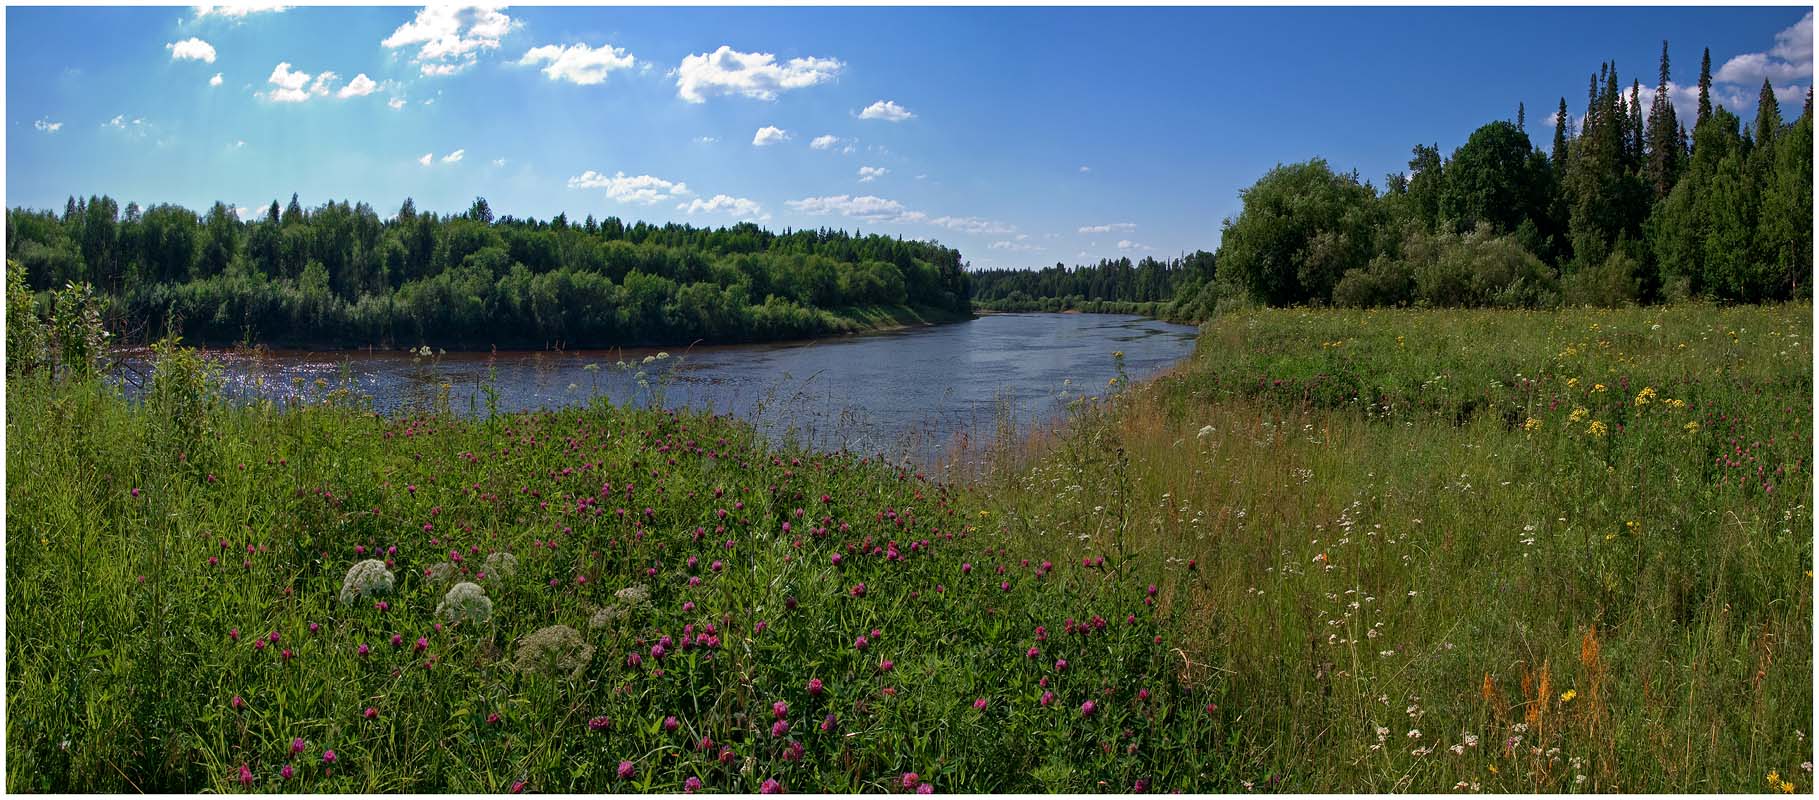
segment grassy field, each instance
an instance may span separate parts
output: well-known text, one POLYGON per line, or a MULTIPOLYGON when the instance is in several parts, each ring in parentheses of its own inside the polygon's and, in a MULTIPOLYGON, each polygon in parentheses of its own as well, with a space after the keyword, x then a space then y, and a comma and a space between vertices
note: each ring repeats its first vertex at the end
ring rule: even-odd
POLYGON ((1014 539, 1134 553, 1161 587, 1159 613, 1197 665, 1229 688, 1236 775, 1254 787, 1307 792, 1447 791, 1812 792, 1812 391, 1811 306, 1689 307, 1564 312, 1266 311, 1233 315, 1206 325, 1194 359, 1176 372, 1081 414, 1072 427, 1001 457, 982 487, 1014 539))
POLYGON ((17 791, 1048 791, 1812 791, 1811 306, 1547 312, 1247 312, 1210 323, 1190 364, 1078 410, 1067 426, 1006 445, 970 475, 944 483, 855 456, 769 450, 747 426, 722 418, 601 407, 487 419, 375 417, 332 386, 308 405, 227 407, 212 398, 189 358, 167 359, 145 405, 128 404, 98 383, 16 378, 7 383, 7 788, 17 791))

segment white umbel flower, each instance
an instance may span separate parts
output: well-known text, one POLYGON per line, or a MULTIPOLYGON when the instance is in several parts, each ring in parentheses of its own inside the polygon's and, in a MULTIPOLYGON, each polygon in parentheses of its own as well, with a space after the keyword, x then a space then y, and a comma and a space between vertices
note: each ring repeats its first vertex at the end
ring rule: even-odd
POLYGON ((345 575, 343 585, 339 595, 340 602, 344 604, 352 602, 357 599, 363 599, 390 593, 394 589, 395 581, 393 573, 388 569, 382 560, 368 559, 354 564, 345 575))
POLYGON ((490 618, 494 604, 480 586, 470 582, 460 582, 450 589, 436 611, 437 615, 452 622, 463 622, 484 623, 490 618))
POLYGON ((489 576, 501 578, 509 578, 515 573, 517 566, 517 559, 512 553, 500 551, 489 554, 483 565, 483 571, 489 576))
POLYGON ((596 649, 585 642, 579 632, 565 625, 552 625, 529 634, 519 642, 515 666, 521 672, 534 672, 551 675, 566 675, 573 679, 580 679, 596 649))

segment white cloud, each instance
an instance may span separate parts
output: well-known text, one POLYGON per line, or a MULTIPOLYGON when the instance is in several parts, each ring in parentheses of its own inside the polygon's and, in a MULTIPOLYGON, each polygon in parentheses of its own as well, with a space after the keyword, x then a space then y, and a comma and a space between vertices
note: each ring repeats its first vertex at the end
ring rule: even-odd
POLYGON ((753 146, 766 146, 790 140, 791 136, 787 131, 773 126, 766 126, 757 130, 752 142, 753 146))
POLYGON ((769 213, 764 213, 759 203, 747 198, 739 198, 723 194, 719 194, 707 200, 696 198, 686 203, 678 204, 676 208, 688 214, 711 213, 723 213, 742 220, 764 221, 770 218, 769 213))
POLYGON ((888 168, 865 166, 861 166, 858 171, 859 183, 870 182, 889 173, 888 168))
POLYGON ((282 12, 289 7, 270 0, 245 0, 229 5, 199 5, 194 7, 195 19, 202 19, 211 15, 239 20, 253 13, 272 12, 282 12))
POLYGON ((1813 13, 1810 9, 1800 21, 1776 34, 1774 46, 1767 52, 1746 53, 1729 59, 1713 76, 1715 81, 1729 83, 1759 85, 1765 78, 1776 84, 1788 83, 1813 77, 1813 44, 1814 40, 1813 13))
POLYGON ((378 88, 378 84, 361 72, 335 95, 342 99, 370 95, 378 88))
POLYGON ((196 60, 212 64, 216 59, 216 49, 207 42, 199 38, 193 37, 182 41, 167 43, 166 47, 171 53, 172 61, 185 60, 196 60))
POLYGON ((1118 250, 1129 251, 1149 251, 1154 249, 1148 245, 1129 240, 1120 240, 1117 244, 1118 250))
POLYGON ((425 167, 430 166, 433 160, 433 153, 426 153, 418 159, 418 163, 425 167))
POLYGON ((458 149, 444 156, 441 160, 442 163, 449 164, 459 163, 464 159, 465 149, 458 149))
POLYGON ((1083 174, 1090 173, 1091 171, 1091 166, 1081 165, 1078 169, 1079 172, 1083 174))
POLYGON ((1134 230, 1137 226, 1133 223, 1111 223, 1107 224, 1084 226, 1077 229, 1077 232, 1081 234, 1095 234, 1108 233, 1114 231, 1129 231, 1134 230))
POLYGON ((579 85, 595 85, 604 82, 612 71, 633 67, 636 60, 629 52, 604 43, 598 49, 580 43, 568 46, 546 45, 528 50, 517 63, 524 65, 547 64, 540 70, 551 80, 566 80, 579 85))
POLYGON ((208 84, 211 87, 219 87, 224 82, 222 73, 217 73, 209 79, 208 84))
POLYGON ((235 216, 236 220, 243 221, 250 219, 251 211, 249 208, 242 206, 234 206, 231 210, 235 216))
POLYGON ((621 171, 610 177, 589 169, 581 175, 569 178, 567 185, 572 189, 604 188, 608 197, 619 202, 651 205, 659 202, 687 197, 693 194, 683 182, 674 182, 648 175, 627 176, 621 171))
POLYGON ((925 213, 907 210, 899 201, 872 196, 855 197, 843 194, 786 201, 787 205, 799 212, 812 215, 837 214, 870 222, 886 222, 897 223, 920 222, 926 219, 925 213))
POLYGON ((815 138, 809 143, 811 148, 817 150, 828 150, 846 141, 840 137, 830 134, 826 134, 815 138))
POLYGON ((389 100, 386 105, 395 110, 401 109, 408 103, 402 98, 396 98, 396 97, 389 100))
POLYGON ((476 63, 479 51, 498 49, 501 39, 514 27, 514 21, 499 10, 502 6, 487 4, 466 5, 430 5, 420 9, 412 20, 402 25, 381 43, 387 49, 417 48, 413 59, 424 76, 442 76, 454 74, 476 63))
POLYGON ((713 144, 719 141, 717 137, 707 136, 699 136, 701 137, 696 137, 694 141, 699 144, 713 144))
POLYGON ((1015 227, 1006 223, 974 217, 959 217, 943 216, 930 220, 931 224, 939 225, 950 229, 967 233, 1004 235, 1015 232, 1015 227))
POLYGON ((845 65, 836 59, 815 57, 795 58, 779 65, 771 53, 743 53, 724 45, 711 53, 686 56, 676 71, 678 96, 689 103, 703 103, 709 95, 739 95, 762 100, 775 100, 780 91, 809 87, 833 79, 845 65))
POLYGON ((999 240, 991 243, 988 247, 995 250, 1002 250, 1014 252, 1038 252, 1044 249, 1042 247, 1027 244, 1021 241, 1005 240, 999 240))
POLYGON ((238 149, 243 148, 247 143, 243 140, 237 140, 230 146, 234 149, 238 149))
POLYGON ((304 102, 315 96, 326 96, 330 90, 330 84, 338 78, 337 74, 331 71, 325 71, 312 77, 309 73, 293 70, 288 62, 280 62, 268 78, 268 83, 275 87, 263 94, 266 99, 276 102, 288 102, 297 103, 304 102))
POLYGON ((914 118, 915 114, 893 101, 881 100, 875 102, 861 111, 859 115, 860 119, 879 119, 891 122, 900 122, 914 118))
POLYGON ((46 133, 55 133, 61 129, 64 123, 48 121, 48 118, 42 118, 34 123, 34 128, 39 131, 46 133))
POLYGON ((491 162, 494 167, 504 167, 508 160, 504 158, 497 158, 491 162))
POLYGON ((143 137, 148 132, 148 127, 143 117, 138 117, 128 120, 123 113, 114 117, 100 126, 105 129, 109 128, 122 131, 133 137, 143 137))

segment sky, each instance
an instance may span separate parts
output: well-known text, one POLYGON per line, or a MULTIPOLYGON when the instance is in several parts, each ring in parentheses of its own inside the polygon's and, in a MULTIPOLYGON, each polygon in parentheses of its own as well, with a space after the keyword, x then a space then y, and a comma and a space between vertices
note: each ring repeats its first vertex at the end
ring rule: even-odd
POLYGON ((389 218, 407 196, 420 208, 458 214, 483 195, 496 214, 544 219, 560 214, 719 226, 751 219, 770 229, 827 227, 937 241, 958 248, 974 268, 1039 266, 1216 249, 1221 221, 1241 210, 1239 192, 1273 166, 1317 157, 1376 182, 1405 168, 1415 143, 1436 144, 1450 154, 1477 126, 1527 110, 1527 132, 1547 149, 1558 99, 1583 114, 1588 78, 1614 58, 1625 86, 1639 78, 1649 105, 1663 39, 1669 41, 1675 104, 1691 119, 1701 48, 1711 48, 1716 101, 1752 121, 1762 78, 1774 81, 1786 119, 1797 116, 1813 75, 1811 7, 1641 8, 521 8, 491 6, 260 8, 7 8, 5 205, 60 209, 70 194, 205 209, 217 201, 255 213, 274 200, 366 202, 389 218))

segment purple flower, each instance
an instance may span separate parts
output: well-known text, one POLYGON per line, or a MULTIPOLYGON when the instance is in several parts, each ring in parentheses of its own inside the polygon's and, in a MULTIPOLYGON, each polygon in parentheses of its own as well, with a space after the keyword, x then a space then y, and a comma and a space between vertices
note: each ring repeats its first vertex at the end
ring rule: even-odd
POLYGON ((781 785, 776 779, 766 779, 761 786, 760 794, 779 794, 783 790, 781 785))
POLYGON ((253 783, 253 775, 247 764, 243 763, 240 767, 239 772, 239 780, 242 785, 249 786, 253 783))
POLYGON ((901 786, 905 789, 912 789, 916 787, 920 779, 917 773, 913 772, 904 772, 901 777, 901 786))
POLYGON ((282 778, 287 780, 292 778, 294 774, 294 769, 290 764, 286 764, 280 769, 280 774, 282 778))
POLYGON ((812 678, 808 681, 807 690, 812 696, 820 696, 824 691, 824 683, 818 678, 812 678))
POLYGON ((988 701, 984 698, 978 698, 973 702, 973 706, 976 710, 983 711, 988 707, 988 701))
POLYGON ((631 779, 635 773, 635 767, 632 761, 620 761, 617 767, 617 774, 620 779, 631 779))
POLYGON ((781 720, 787 716, 788 708, 787 702, 779 700, 773 703, 772 709, 774 717, 781 720))
POLYGON ((933 784, 923 783, 916 788, 916 792, 919 794, 934 794, 934 789, 932 785, 933 784))
POLYGON ((821 732, 831 732, 833 728, 837 725, 837 717, 833 714, 828 714, 824 719, 820 726, 821 732))
POLYGON ((1097 709, 1097 707, 1094 701, 1088 700, 1083 703, 1081 707, 1080 712, 1083 717, 1089 717, 1093 715, 1097 709))
POLYGON ((880 661, 879 670, 885 672, 891 672, 894 668, 894 663, 888 659, 880 661))
POLYGON ((293 756, 302 753, 306 748, 306 743, 302 738, 298 737, 293 739, 290 750, 293 756))
POLYGON ((673 716, 667 716, 662 723, 663 730, 667 732, 674 732, 679 726, 679 722, 677 718, 673 716))
POLYGON ((698 790, 702 787, 702 782, 698 777, 690 776, 683 782, 683 792, 691 794, 698 790))
POLYGON ((773 737, 780 738, 788 733, 790 726, 788 721, 783 719, 779 719, 771 726, 771 733, 773 737))
POLYGON ((1054 699, 1054 695, 1052 691, 1045 691, 1041 697, 1040 704, 1045 707, 1051 705, 1054 699))
POLYGON ((608 730, 612 727, 612 723, 611 719, 605 716, 597 716, 589 720, 588 725, 589 729, 596 732, 608 730))
POLYGON ((325 750, 322 755, 322 761, 326 764, 333 764, 336 760, 336 753, 332 750, 325 750))

